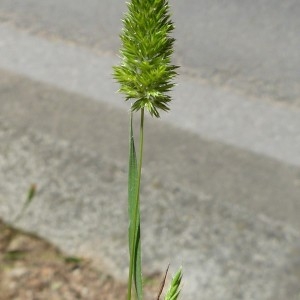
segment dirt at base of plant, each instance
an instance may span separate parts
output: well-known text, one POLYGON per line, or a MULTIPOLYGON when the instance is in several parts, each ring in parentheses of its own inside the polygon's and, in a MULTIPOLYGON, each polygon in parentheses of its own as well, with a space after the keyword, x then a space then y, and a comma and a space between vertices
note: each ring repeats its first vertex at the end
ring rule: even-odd
MULTIPOLYGON (((73 300, 77 299, 96 300, 121 300, 126 299, 127 290, 125 285, 115 280, 104 272, 101 272, 92 267, 91 262, 78 258, 65 256, 53 246, 43 240, 28 234, 23 233, 8 226, 0 220, 0 300, 73 300)), ((156 276, 147 280, 149 282, 145 287, 145 300, 156 299, 157 290, 160 284, 161 276, 156 276)))

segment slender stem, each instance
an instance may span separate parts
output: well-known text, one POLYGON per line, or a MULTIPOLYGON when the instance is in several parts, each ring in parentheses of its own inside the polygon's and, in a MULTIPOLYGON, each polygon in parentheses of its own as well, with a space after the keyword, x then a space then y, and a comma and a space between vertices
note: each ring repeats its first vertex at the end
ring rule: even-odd
MULTIPOLYGON (((139 199, 140 191, 141 175, 143 156, 143 151, 144 133, 144 108, 142 108, 141 111, 140 131, 139 142, 139 154, 138 173, 138 183, 137 192, 137 196, 138 202, 137 200, 138 206, 137 204, 137 209, 139 209, 139 199)), ((136 212, 137 214, 137 211, 136 212)))
POLYGON ((128 289, 127 300, 131 300, 132 281, 136 252, 136 247, 135 247, 137 239, 138 220, 137 215, 138 217, 138 212, 140 208, 140 202, 139 198, 140 192, 141 174, 142 168, 143 152, 144 130, 144 108, 142 108, 141 111, 140 127, 139 144, 139 157, 138 166, 137 187, 137 191, 134 212, 134 219, 133 217, 134 222, 133 227, 134 225, 134 235, 131 249, 130 258, 129 276, 128 281, 128 289))

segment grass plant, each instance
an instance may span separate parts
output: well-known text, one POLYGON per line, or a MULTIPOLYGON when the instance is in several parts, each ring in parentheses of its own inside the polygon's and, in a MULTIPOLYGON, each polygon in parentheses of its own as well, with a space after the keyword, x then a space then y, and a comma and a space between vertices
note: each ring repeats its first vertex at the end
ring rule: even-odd
MULTIPOLYGON (((133 291, 138 300, 143 300, 143 284, 142 269, 140 197, 141 176, 143 155, 145 112, 149 112, 152 117, 160 117, 160 111, 169 111, 169 104, 171 100, 169 93, 175 84, 173 80, 176 75, 177 66, 173 65, 171 61, 171 56, 173 52, 174 39, 170 35, 174 28, 170 15, 170 8, 167 0, 132 0, 128 5, 128 11, 123 18, 123 29, 120 36, 122 44, 120 51, 121 59, 121 64, 114 67, 114 77, 120 84, 119 92, 125 94, 125 99, 132 101, 130 117, 128 188, 128 204, 129 226, 128 238, 129 244, 129 267, 127 300, 131 300, 133 291), (136 152, 132 121, 134 112, 140 112, 140 129, 138 151, 136 152)), ((165 296, 164 300, 175 300, 179 297, 182 274, 181 268, 176 274, 171 282, 171 286, 165 296)), ((159 300, 164 284, 165 278, 157 298, 159 300)))

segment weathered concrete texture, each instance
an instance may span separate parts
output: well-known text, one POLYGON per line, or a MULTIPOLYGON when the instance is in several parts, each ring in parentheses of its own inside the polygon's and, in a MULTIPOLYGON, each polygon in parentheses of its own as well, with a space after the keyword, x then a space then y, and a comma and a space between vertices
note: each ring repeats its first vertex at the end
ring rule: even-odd
MULTIPOLYGON (((256 155, 215 142, 203 140, 194 135, 161 123, 147 120, 147 133, 144 174, 142 190, 143 240, 145 269, 147 273, 162 271, 169 262, 175 267, 182 264, 184 268, 184 299, 224 300, 243 299, 259 299, 266 300, 299 299, 300 242, 298 213, 299 179, 299 169, 268 158, 256 155)), ((39 192, 29 212, 18 225, 50 240, 69 253, 90 257, 117 277, 124 278, 127 266, 126 226, 126 180, 127 116, 125 111, 115 109, 63 91, 1 71, 0 79, 0 215, 11 221, 24 199, 29 183, 36 182, 39 192)))
MULTIPOLYGON (((300 166, 300 137, 299 133, 300 123, 300 110, 289 106, 280 105, 258 99, 243 96, 221 88, 215 88, 188 76, 181 75, 178 79, 178 84, 172 94, 172 114, 162 114, 162 119, 176 126, 198 135, 203 138, 211 139, 260 154, 271 157, 292 165, 300 166)), ((67 44, 63 42, 53 41, 32 35, 9 26, 0 24, 0 68, 14 73, 21 74, 32 79, 49 84, 67 91, 73 92, 120 108, 128 109, 128 105, 119 94, 113 92, 119 88, 112 79, 112 66, 119 63, 113 55, 105 54, 96 54, 85 48, 67 44)))
MULTIPOLYGON (((182 66, 183 74, 175 91, 171 114, 163 118, 171 124, 147 119, 142 194, 144 260, 146 273, 163 271, 170 261, 173 267, 183 264, 185 277, 183 299, 225 300, 229 299, 298 300, 300 296, 300 238, 299 98, 299 4, 296 0, 236 1, 211 1, 193 0, 188 4, 175 0, 171 3, 177 28, 175 34, 177 39, 175 61, 182 66), (272 100, 283 101, 289 105, 279 105, 272 100)), ((32 182, 37 183, 38 195, 27 215, 17 225, 48 239, 69 253, 89 257, 117 277, 123 278, 127 268, 126 217, 126 187, 128 116, 118 97, 111 95, 116 88, 111 79, 111 66, 115 61, 124 2, 89 0, 84 1, 72 0, 0 0, 0 216, 12 221, 24 200, 27 189, 32 182)))
MULTIPOLYGON (((231 0, 223 1, 191 0, 187 3, 181 0, 170 1, 176 27, 175 36, 177 40, 175 53, 177 63, 185 67, 186 72, 217 86, 223 85, 247 94, 251 94, 258 97, 264 96, 269 99, 299 106, 300 92, 299 78, 300 44, 299 32, 300 24, 300 5, 298 0, 261 0, 249 1, 231 0)), ((0 0, 0 21, 7 21, 15 23, 20 27, 26 28, 32 32, 49 35, 81 44, 102 51, 117 52, 119 45, 118 35, 123 25, 120 20, 125 9, 125 1, 97 0, 0 0)))
MULTIPOLYGON (((160 120, 146 119, 145 168, 150 171, 158 181, 162 181, 166 178, 190 189, 199 192, 203 191, 211 197, 223 199, 245 207, 256 212, 262 212, 279 221, 291 225, 300 231, 300 222, 299 218, 300 204, 299 200, 300 190, 300 169, 261 155, 257 155, 247 151, 226 145, 216 141, 206 140, 181 129, 172 127, 160 120)), ((7 118, 13 126, 24 128, 34 128, 59 140, 67 140, 94 153, 100 152, 105 158, 126 164, 128 143, 128 112, 111 107, 71 93, 67 93, 47 85, 36 82, 1 71, 0 76, 1 110, 0 114, 7 118)))

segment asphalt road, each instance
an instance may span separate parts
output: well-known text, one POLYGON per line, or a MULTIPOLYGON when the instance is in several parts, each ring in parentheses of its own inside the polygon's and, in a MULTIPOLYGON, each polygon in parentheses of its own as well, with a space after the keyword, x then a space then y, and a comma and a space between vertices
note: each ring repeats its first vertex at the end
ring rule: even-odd
MULTIPOLYGON (((183 66, 185 71, 191 75, 196 76, 217 86, 222 85, 247 94, 285 102, 291 104, 299 105, 300 93, 300 34, 300 4, 298 0, 262 0, 250 1, 229 0, 225 2, 220 0, 209 1, 201 0, 192 0, 188 1, 174 0, 170 1, 176 27, 175 37, 177 38, 176 51, 176 62, 183 66)), ((88 0, 84 1, 76 0, 0 0, 0 7, 1 20, 12 20, 20 26, 49 35, 50 34, 69 40, 75 41, 89 47, 94 47, 102 51, 109 51, 116 53, 119 46, 118 34, 121 28, 120 19, 125 8, 124 1, 98 0, 88 0)))

